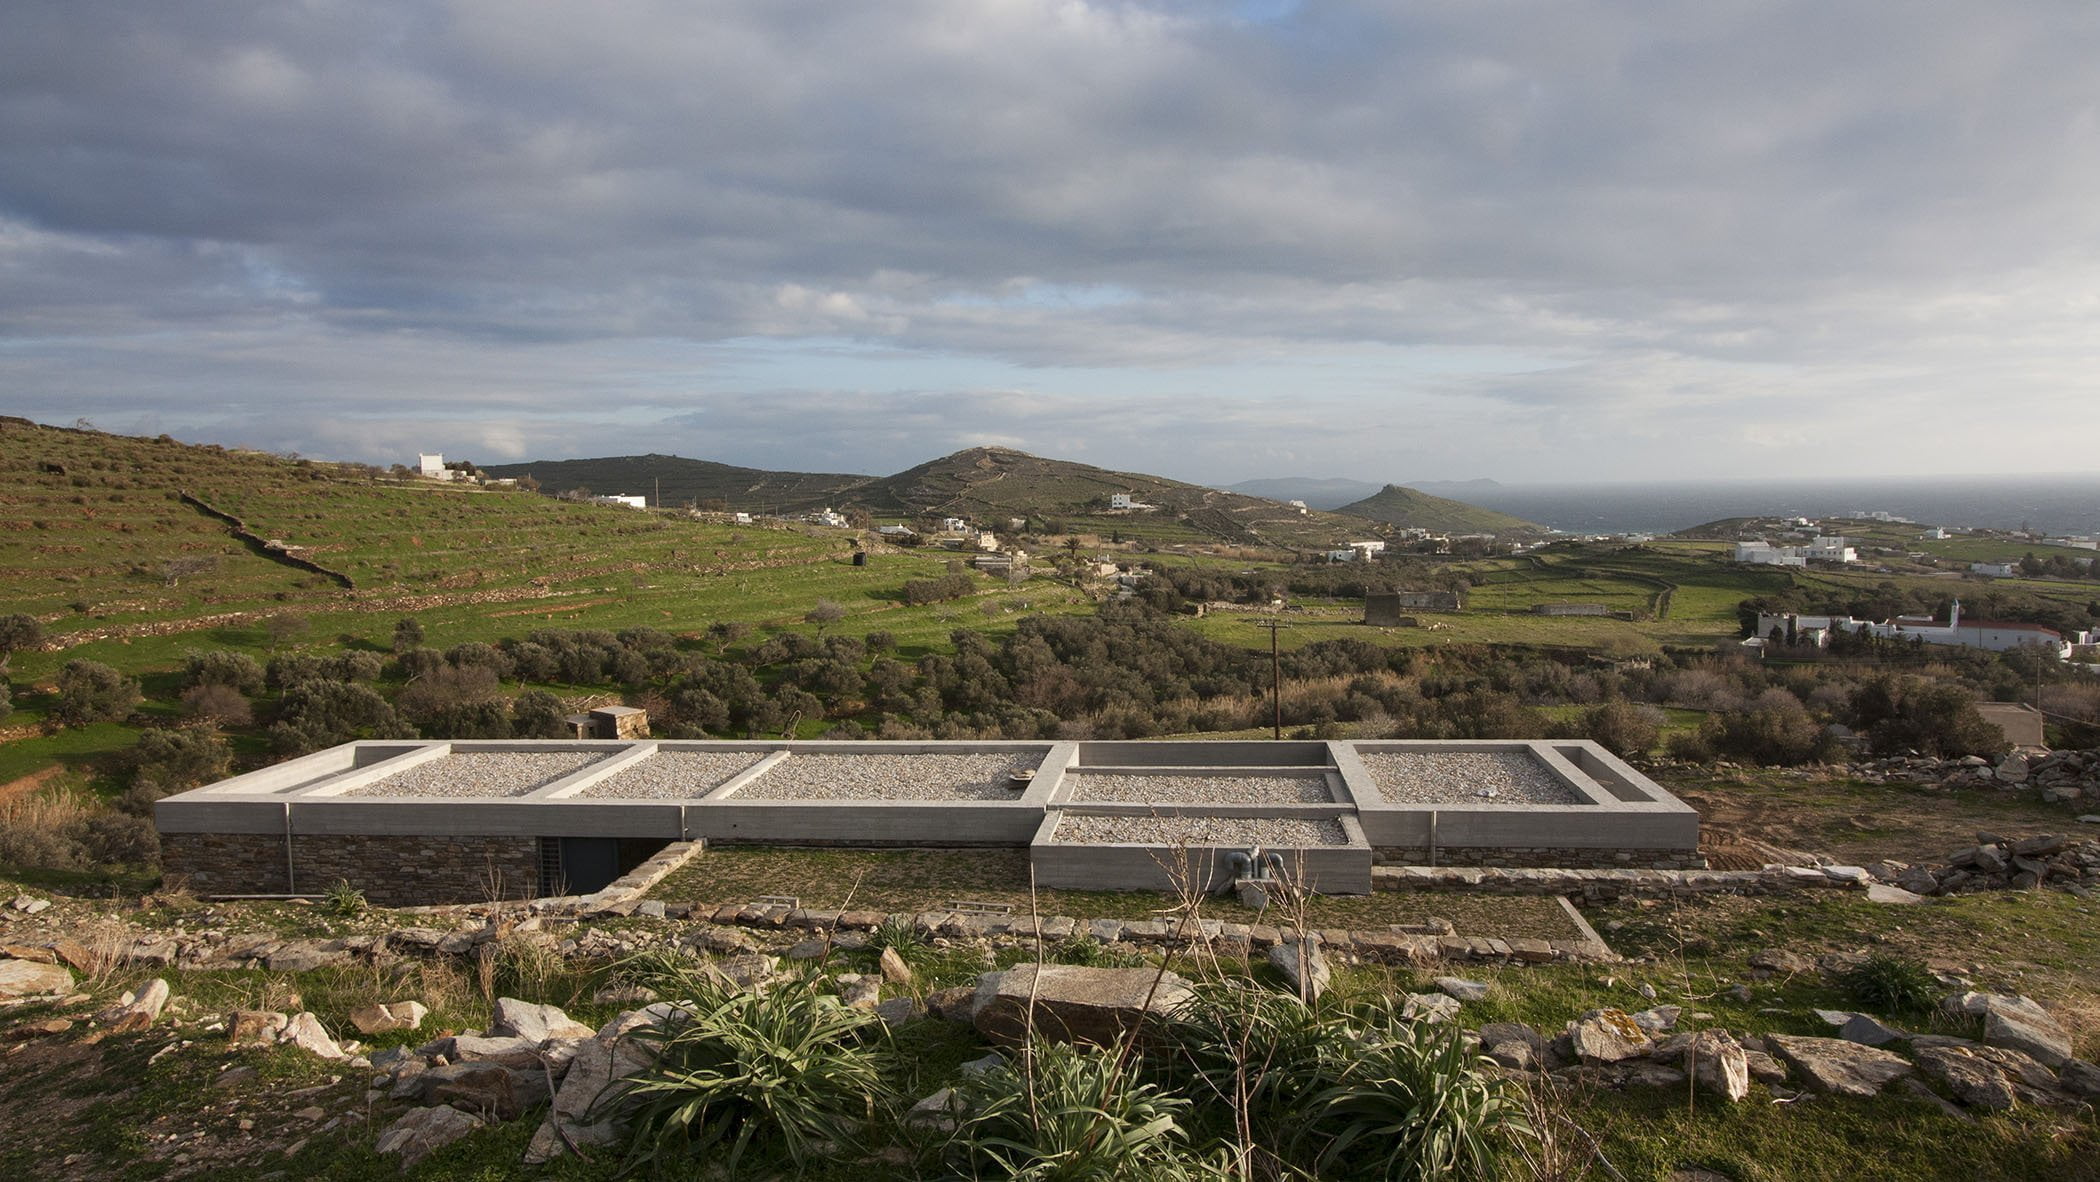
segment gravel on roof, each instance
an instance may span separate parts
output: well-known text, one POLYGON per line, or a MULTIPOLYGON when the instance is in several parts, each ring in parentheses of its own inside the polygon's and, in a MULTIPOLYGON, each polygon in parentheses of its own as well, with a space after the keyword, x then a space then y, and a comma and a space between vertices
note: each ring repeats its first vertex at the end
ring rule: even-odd
POLYGON ((608 751, 554 751, 550 752, 472 752, 448 754, 408 768, 366 786, 348 791, 347 796, 399 796, 456 798, 516 797, 524 795, 610 756, 608 751))
POLYGON ((1256 845, 1272 848, 1346 845, 1348 838, 1339 820, 1277 817, 1170 816, 1119 816, 1068 812, 1064 814, 1053 836, 1056 841, 1085 844, 1136 843, 1142 844, 1246 847, 1256 845))
POLYGON ((823 800, 1018 800, 1023 792, 1009 780, 1014 770, 1035 769, 1043 759, 1043 751, 1021 752, 943 753, 876 755, 832 753, 793 753, 735 792, 736 799, 823 800))
POLYGON ((1328 803, 1334 800, 1323 775, 1208 775, 1067 773, 1064 781, 1072 787, 1069 800, 1083 802, 1255 804, 1328 803))
POLYGON ((1391 803, 1494 803, 1583 804, 1587 800, 1556 777, 1531 754, 1523 752, 1359 752, 1359 757, 1383 796, 1391 803))
POLYGON ((583 789, 578 795, 585 798, 648 799, 690 799, 700 797, 764 759, 770 752, 760 751, 661 751, 638 762, 620 769, 583 789))

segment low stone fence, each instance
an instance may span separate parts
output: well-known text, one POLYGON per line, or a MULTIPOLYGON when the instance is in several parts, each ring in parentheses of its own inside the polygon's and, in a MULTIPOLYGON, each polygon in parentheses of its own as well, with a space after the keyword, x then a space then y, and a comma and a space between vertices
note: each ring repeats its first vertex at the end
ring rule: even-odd
POLYGON ((1757 871, 1571 868, 1518 868, 1455 866, 1377 866, 1372 873, 1374 891, 1441 890, 1510 895, 1557 895, 1594 903, 1633 898, 1677 898, 1717 894, 1764 895, 1802 890, 1863 889, 1869 885, 1869 875, 1858 867, 1772 867, 1757 871))

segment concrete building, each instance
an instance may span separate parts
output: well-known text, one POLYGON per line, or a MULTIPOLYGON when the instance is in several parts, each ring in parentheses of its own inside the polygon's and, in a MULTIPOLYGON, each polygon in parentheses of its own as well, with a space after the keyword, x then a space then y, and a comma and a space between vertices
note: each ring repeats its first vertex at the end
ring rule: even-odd
POLYGON ((617 494, 594 496, 590 498, 593 503, 612 505, 637 509, 648 509, 648 500, 646 496, 636 495, 617 494))
POLYGON ((649 715, 645 709, 625 706, 604 706, 582 713, 568 716, 564 719, 574 739, 626 740, 649 738, 649 715))
POLYGON ((1748 564, 1803 567, 1807 566, 1807 557, 1793 548, 1777 548, 1761 540, 1750 542, 1738 542, 1735 547, 1734 562, 1748 564))
POLYGON ((1412 611, 1455 612, 1463 610, 1463 601, 1457 593, 1448 591, 1404 591, 1389 593, 1373 593, 1366 596, 1365 623, 1370 625, 1392 627, 1412 626, 1411 622, 1403 623, 1412 611))
POLYGON ((441 453, 419 453, 418 457, 417 474, 423 478, 444 481, 450 481, 456 478, 456 473, 445 466, 441 453))
POLYGON ((350 743, 156 802, 165 873, 185 879, 199 895, 315 895, 341 879, 382 905, 473 902, 592 892, 669 846, 764 845, 1026 849, 1037 883, 1061 889, 1168 889, 1179 860, 1205 886, 1230 885, 1236 859, 1274 852, 1292 877, 1326 894, 1367 893, 1373 865, 1698 868, 1698 814, 1591 741, 1103 742, 410 741, 350 743))
POLYGON ((1976 562, 1972 562, 1969 566, 1970 573, 1993 578, 2006 578, 2015 577, 2019 574, 2017 564, 1976 562))

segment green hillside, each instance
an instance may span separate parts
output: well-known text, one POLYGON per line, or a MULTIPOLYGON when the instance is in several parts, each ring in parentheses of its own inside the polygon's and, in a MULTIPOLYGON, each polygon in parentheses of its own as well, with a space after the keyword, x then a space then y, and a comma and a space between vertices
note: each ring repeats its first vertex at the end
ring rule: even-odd
POLYGON ((564 460, 539 460, 515 464, 484 465, 481 470, 493 476, 514 478, 531 477, 549 494, 583 487, 600 495, 622 494, 650 496, 667 508, 718 502, 729 509, 762 512, 801 512, 827 505, 873 478, 863 475, 770 471, 654 453, 646 455, 564 460))
POLYGON ((1457 501, 1434 496, 1404 486, 1388 485, 1374 495, 1341 507, 1335 512, 1405 528, 1417 528, 1439 533, 1466 534, 1493 534, 1500 538, 1544 536, 1552 532, 1549 528, 1502 513, 1457 501))
POLYGON ((272 614, 297 613, 311 621, 305 640, 367 637, 383 642, 396 617, 416 612, 445 643, 497 637, 544 625, 695 629, 717 620, 796 621, 819 596, 848 605, 848 624, 943 638, 953 624, 921 609, 900 610, 894 594, 904 580, 942 573, 946 555, 888 554, 868 568, 848 564, 857 535, 841 530, 715 526, 686 517, 385 475, 371 466, 328 464, 184 443, 43 426, 0 419, 0 585, 6 586, 5 610, 35 615, 64 651, 18 655, 17 676, 43 676, 67 655, 89 655, 137 670, 173 660, 201 643, 263 648, 262 621, 272 614), (282 543, 283 558, 243 541, 228 522, 183 499, 185 490, 203 505, 242 520, 257 538, 282 543), (288 564, 283 557, 304 559, 334 575, 288 564))

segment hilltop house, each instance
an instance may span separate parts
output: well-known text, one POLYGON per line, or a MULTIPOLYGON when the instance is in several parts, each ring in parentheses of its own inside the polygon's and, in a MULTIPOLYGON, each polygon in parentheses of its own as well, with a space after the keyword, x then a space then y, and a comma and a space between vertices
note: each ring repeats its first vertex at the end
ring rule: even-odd
POLYGON ((443 481, 450 481, 456 478, 456 473, 446 467, 441 453, 418 453, 417 475, 424 478, 443 481))
POLYGON ((600 495, 589 498, 594 503, 615 505, 637 509, 648 509, 647 497, 638 495, 600 495))
POLYGON ((1805 567, 1810 560, 1848 564, 1858 562, 1857 549, 1847 544, 1846 538, 1816 536, 1804 547, 1776 547, 1761 540, 1736 543, 1733 561, 1746 564, 1805 567))

